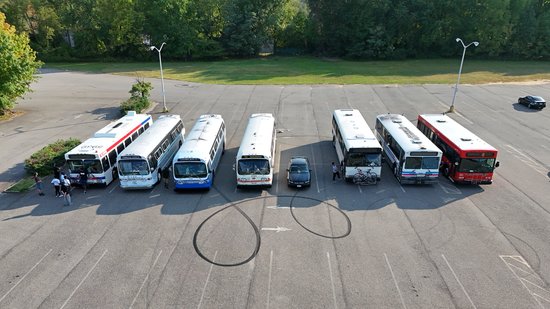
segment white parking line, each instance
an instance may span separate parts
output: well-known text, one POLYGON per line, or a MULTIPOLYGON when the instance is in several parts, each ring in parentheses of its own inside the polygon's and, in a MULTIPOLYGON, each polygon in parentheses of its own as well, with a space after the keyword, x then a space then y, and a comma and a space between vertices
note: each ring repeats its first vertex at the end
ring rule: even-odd
POLYGON ((466 291, 463 285, 459 279, 448 261, 444 255, 443 253, 442 256, 442 257, 445 261, 447 265, 451 271, 456 281, 457 281, 464 293, 467 297, 473 308, 477 309, 477 308, 473 302, 469 295, 466 291))
POLYGON ((11 288, 0 298, 0 302, 2 302, 7 296, 7 295, 11 293, 11 291, 15 289, 36 267, 51 253, 53 249, 50 249, 32 268, 11 288))
POLYGON ((159 258, 162 253, 162 250, 160 250, 160 251, 146 276, 139 289, 130 306, 128 307, 131 309, 139 296, 142 289, 147 281, 159 258))
POLYGON ((108 250, 105 250, 103 254, 101 256, 96 262, 93 266, 88 272, 85 276, 75 288, 72 292, 67 299, 60 308, 61 309, 63 309, 75 293, 78 289, 83 283, 95 268, 105 255, 106 254, 108 250))
MULTIPOLYGON (((320 193, 320 189, 317 175, 317 171, 313 171, 313 174, 314 176, 317 189, 317 192, 320 193)), ((312 162, 313 166, 316 166, 316 162, 314 153, 315 153, 312 145, 310 144, 311 151, 312 155, 312 162)))
POLYGON ((541 309, 548 308, 540 301, 550 304, 550 291, 546 287, 540 286, 545 285, 543 279, 535 273, 527 262, 522 256, 516 255, 517 256, 509 255, 500 255, 501 260, 504 262, 507 267, 518 280, 527 291, 533 298, 538 305, 541 309), (520 270, 524 275, 530 278, 534 278, 541 282, 542 285, 537 284, 520 276, 515 270, 520 270), (513 265, 514 262, 521 264, 522 265, 513 265), (521 269, 521 267, 525 267, 525 269, 521 269))
POLYGON ((360 193, 362 194, 363 192, 360 185, 357 185, 357 187, 360 193))
MULTIPOLYGON (((211 264, 206 280, 202 291, 199 303, 197 307, 197 309, 198 309, 201 307, 202 303, 206 290, 209 280, 214 264, 211 264)), ((218 251, 216 251, 214 256, 213 261, 215 262, 217 255, 218 251)))
POLYGON ((109 194, 113 192, 117 187, 116 185, 113 185, 112 189, 109 191, 109 194))
POLYGON ((396 288, 398 292, 403 308, 405 309, 407 308, 404 301, 402 294, 395 277, 394 273, 390 264, 387 256, 385 252, 384 255, 387 265, 389 269, 396 288))
POLYGON ((507 147, 509 152, 511 153, 518 159, 532 168, 537 172, 544 176, 548 175, 547 174, 547 170, 545 166, 543 166, 536 161, 534 160, 528 155, 522 152, 514 147, 510 145, 506 144, 505 146, 507 147))
POLYGON ((329 271, 331 283, 332 291, 333 296, 334 308, 337 308, 337 304, 336 295, 335 289, 333 276, 332 269, 329 252, 327 252, 327 256, 329 271))
POLYGON ((273 250, 271 250, 270 255, 269 269, 268 276, 267 296, 266 305, 266 309, 269 309, 270 299, 270 292, 271 282, 272 270, 273 254, 273 250))

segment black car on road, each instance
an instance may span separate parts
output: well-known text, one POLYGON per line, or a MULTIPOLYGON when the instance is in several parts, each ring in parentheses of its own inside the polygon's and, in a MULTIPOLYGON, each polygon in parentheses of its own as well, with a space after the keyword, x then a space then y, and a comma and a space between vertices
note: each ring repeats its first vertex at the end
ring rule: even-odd
POLYGON ((289 164, 287 170, 287 180, 288 186, 301 187, 309 187, 311 184, 311 171, 309 161, 307 157, 301 156, 295 156, 290 159, 289 164))
POLYGON ((518 98, 518 103, 526 106, 530 108, 535 108, 540 110, 546 107, 546 103, 544 99, 542 97, 538 96, 525 96, 527 97, 522 97, 518 98))

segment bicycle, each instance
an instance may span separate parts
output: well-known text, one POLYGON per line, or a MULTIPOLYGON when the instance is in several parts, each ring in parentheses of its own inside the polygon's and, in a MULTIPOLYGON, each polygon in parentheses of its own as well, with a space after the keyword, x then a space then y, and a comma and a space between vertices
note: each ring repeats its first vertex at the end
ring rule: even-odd
POLYGON ((357 172, 353 177, 353 183, 359 185, 373 185, 377 183, 378 179, 377 174, 369 169, 368 169, 365 174, 361 169, 357 168, 357 172))

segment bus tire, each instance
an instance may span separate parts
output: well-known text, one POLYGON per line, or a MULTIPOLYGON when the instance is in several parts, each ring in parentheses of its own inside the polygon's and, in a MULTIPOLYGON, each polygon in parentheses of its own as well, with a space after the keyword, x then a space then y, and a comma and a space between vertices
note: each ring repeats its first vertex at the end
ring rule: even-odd
POLYGON ((335 137, 333 134, 332 143, 333 147, 336 148, 336 144, 335 137))
MULTIPOLYGON (((113 181, 118 178, 118 172, 116 168, 113 168, 112 173, 112 177, 113 181)), ((106 185, 108 185, 107 183, 106 185)))

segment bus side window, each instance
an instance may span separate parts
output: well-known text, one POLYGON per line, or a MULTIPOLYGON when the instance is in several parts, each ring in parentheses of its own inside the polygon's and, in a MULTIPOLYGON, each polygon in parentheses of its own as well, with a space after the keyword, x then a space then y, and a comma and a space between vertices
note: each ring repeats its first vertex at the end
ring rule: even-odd
POLYGON ((102 160, 102 162, 103 170, 106 171, 108 170, 110 166, 109 165, 109 161, 107 157, 103 157, 102 160))
POLYGON ((138 131, 139 133, 140 136, 144 131, 144 128, 142 127, 140 127, 138 131))
POLYGON ((147 122, 144 126, 145 131, 147 129, 148 129, 150 125, 149 126, 149 122, 147 122))
POLYGON ((157 159, 152 156, 153 155, 149 156, 149 158, 150 168, 154 170, 157 168, 157 159))
POLYGON ((117 148, 117 153, 119 154, 123 151, 125 147, 123 143, 122 143, 118 145, 117 148))
POLYGON ((116 164, 117 155, 115 151, 116 150, 112 150, 108 155, 110 163, 111 161, 111 166, 114 166, 115 162, 116 164))
MULTIPOLYGON (((131 140, 129 136, 125 141, 124 144, 126 147, 131 143, 131 140)), ((142 130, 142 128, 139 129, 142 130)))
POLYGON ((137 131, 136 133, 135 131, 132 135, 132 141, 135 141, 137 139, 138 135, 137 131))

